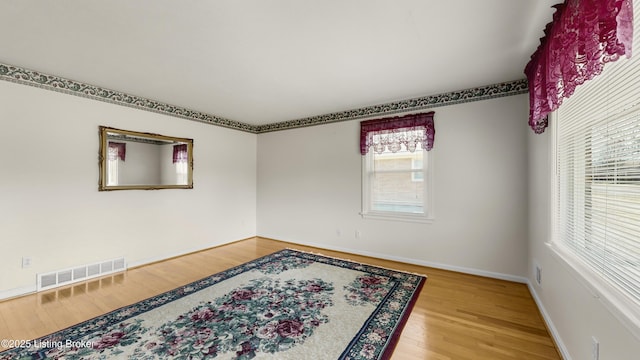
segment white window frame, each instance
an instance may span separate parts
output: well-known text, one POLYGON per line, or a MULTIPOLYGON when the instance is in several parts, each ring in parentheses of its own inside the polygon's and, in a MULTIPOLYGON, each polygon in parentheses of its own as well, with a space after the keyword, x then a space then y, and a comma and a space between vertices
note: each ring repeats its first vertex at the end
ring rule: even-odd
POLYGON ((558 132, 557 128, 558 124, 557 114, 554 112, 549 115, 549 131, 551 132, 550 151, 552 170, 550 175, 551 179, 551 204, 550 219, 551 229, 550 240, 546 244, 556 259, 568 270, 570 274, 590 292, 592 296, 600 301, 636 338, 640 339, 640 308, 637 302, 599 274, 563 242, 559 220, 560 202, 558 189, 559 183, 557 154, 558 144, 558 132))
POLYGON ((119 185, 119 176, 118 171, 120 159, 118 154, 115 148, 108 147, 108 151, 107 164, 108 164, 107 169, 107 186, 115 186, 119 185))
MULTIPOLYGON (((393 211, 384 211, 372 209, 371 191, 371 184, 369 174, 372 167, 375 151, 371 148, 367 154, 362 156, 362 207, 361 216, 366 219, 401 221, 427 223, 431 223, 435 219, 435 215, 433 203, 433 190, 434 184, 433 180, 434 156, 433 157, 434 150, 427 151, 420 149, 415 150, 423 152, 423 160, 422 177, 421 181, 425 182, 424 186, 423 203, 424 213, 416 213, 393 211)), ((412 170, 414 163, 412 159, 412 170)), ((412 173, 413 182, 414 177, 412 173)))
MULTIPOLYGON (((592 127, 602 120, 602 125, 613 125, 612 130, 635 127, 620 126, 625 123, 623 118, 640 113, 640 101, 637 90, 637 80, 640 76, 640 58, 635 54, 631 59, 622 58, 614 62, 606 64, 601 74, 579 86, 571 97, 565 100, 559 109, 550 115, 549 119, 551 136, 549 156, 552 167, 550 173, 551 188, 550 195, 550 233, 547 245, 551 253, 573 278, 582 285, 622 324, 637 338, 640 339, 640 301, 618 284, 608 279, 610 273, 602 275, 606 266, 599 268, 593 265, 598 261, 587 262, 578 251, 587 252, 586 241, 581 248, 573 244, 573 248, 565 242, 565 229, 561 228, 567 220, 560 217, 561 203, 558 152, 560 145, 558 141, 560 135, 557 129, 564 113, 568 115, 572 132, 579 134, 581 122, 592 127)), ((601 213, 599 217, 577 216, 574 223, 578 229, 578 236, 593 235, 591 231, 584 231, 579 227, 590 218, 593 225, 598 224, 602 233, 601 213)), ((590 174, 600 167, 584 162, 585 172, 591 170, 590 174)), ((640 49, 640 37, 634 36, 632 48, 640 49)), ((634 32, 638 35, 639 17, 634 17, 634 32)), ((605 243, 605 252, 618 243, 614 240, 610 244, 605 243)), ((640 12, 640 1, 633 4, 635 14, 640 12)), ((608 200, 608 192, 605 196, 595 195, 598 201, 608 200)), ((574 210, 576 215, 582 215, 582 206, 574 210)), ((625 228, 615 224, 614 233, 625 228)), ((619 206, 621 202, 614 198, 612 206, 619 206)), ((619 164, 615 159, 612 169, 616 169, 619 164)), ((587 204, 588 199, 585 195, 583 199, 577 198, 587 204)), ((585 135, 582 139, 586 142, 590 135, 585 135)), ((591 142, 588 148, 590 152, 594 143, 591 142)), ((629 248, 627 243, 619 249, 629 248)), ((575 184, 581 187, 586 181, 575 184)), ((579 141, 573 146, 582 146, 579 141)), ((609 258, 600 256, 599 260, 609 258)), ((603 231, 609 231, 605 225, 603 231)), ((582 238, 578 237, 578 245, 582 238)))

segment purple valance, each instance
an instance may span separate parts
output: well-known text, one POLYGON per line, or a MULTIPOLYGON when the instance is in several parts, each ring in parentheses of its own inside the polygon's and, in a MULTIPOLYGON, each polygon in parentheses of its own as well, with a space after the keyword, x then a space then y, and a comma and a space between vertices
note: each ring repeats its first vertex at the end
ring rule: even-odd
POLYGON ((120 160, 125 161, 126 149, 126 143, 114 142, 109 141, 108 146, 108 160, 115 160, 119 158, 120 160))
POLYGON ((173 163, 182 162, 187 162, 188 158, 187 148, 187 144, 180 144, 178 145, 174 145, 173 148, 173 163))
POLYGON ((427 151, 432 149, 434 140, 435 131, 433 118, 435 112, 431 112, 364 121, 361 122, 360 143, 360 151, 363 156, 368 152, 369 148, 373 146, 376 153, 380 153, 387 149, 393 152, 400 150, 403 143, 409 151, 414 152, 419 143, 427 151))
POLYGON ((553 21, 547 25, 540 45, 525 68, 525 73, 529 83, 530 105, 529 125, 537 133, 542 133, 547 126, 547 115, 558 108, 564 99, 571 96, 577 86, 593 78, 601 73, 605 63, 615 61, 622 55, 631 56, 633 31, 633 11, 632 0, 565 0, 563 4, 555 4, 556 11, 553 16, 553 21))

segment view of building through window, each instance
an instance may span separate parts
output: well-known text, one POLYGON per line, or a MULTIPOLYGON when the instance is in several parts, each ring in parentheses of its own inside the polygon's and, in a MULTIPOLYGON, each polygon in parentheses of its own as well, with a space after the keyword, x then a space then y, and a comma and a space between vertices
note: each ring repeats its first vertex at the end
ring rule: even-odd
POLYGON ((370 172, 371 180, 371 210, 378 211, 388 211, 412 213, 424 213, 424 195, 425 195, 423 166, 424 162, 422 149, 411 152, 404 150, 393 153, 387 149, 380 155, 371 150, 370 154, 373 158, 373 166, 370 172))

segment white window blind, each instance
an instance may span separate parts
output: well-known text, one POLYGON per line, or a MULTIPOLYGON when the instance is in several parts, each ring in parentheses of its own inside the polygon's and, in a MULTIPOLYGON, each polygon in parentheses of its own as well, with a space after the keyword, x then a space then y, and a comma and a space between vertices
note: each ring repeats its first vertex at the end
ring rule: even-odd
POLYGON ((403 149, 394 153, 387 150, 379 154, 371 150, 367 155, 366 163, 367 167, 366 173, 370 193, 368 207, 369 211, 409 213, 416 214, 424 214, 427 210, 425 208, 426 188, 423 181, 418 180, 423 179, 426 168, 422 166, 428 154, 420 149, 410 152, 403 149))
POLYGON ((385 149, 381 154, 371 150, 363 157, 363 203, 362 214, 365 218, 388 219, 424 222, 433 219, 433 211, 431 203, 432 180, 429 162, 431 151, 424 151, 420 144, 415 151, 408 151, 403 144, 398 151, 393 152, 385 149))
MULTIPOLYGON (((637 54, 631 59, 624 58, 606 65, 601 75, 577 88, 576 93, 564 102, 554 115, 555 127, 555 232, 554 241, 561 250, 576 256, 602 281, 613 289, 612 294, 618 298, 611 302, 617 304, 630 304, 629 309, 637 309, 640 304, 640 47, 638 32, 638 20, 635 20, 635 35, 633 49, 637 54)), ((639 0, 633 10, 640 15, 639 0)))

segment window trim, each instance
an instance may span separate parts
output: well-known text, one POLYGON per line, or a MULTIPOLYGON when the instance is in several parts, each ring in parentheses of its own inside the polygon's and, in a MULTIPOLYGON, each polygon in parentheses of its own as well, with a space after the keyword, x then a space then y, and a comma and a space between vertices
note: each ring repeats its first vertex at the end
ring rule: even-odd
POLYGON ((557 113, 553 112, 549 116, 549 127, 551 139, 549 152, 551 159, 550 183, 551 187, 549 217, 550 229, 549 240, 545 243, 553 256, 569 273, 574 278, 587 289, 590 294, 601 302, 609 312, 627 328, 636 338, 640 339, 640 309, 635 301, 596 272, 564 244, 560 236, 560 227, 558 219, 558 213, 560 209, 558 187, 559 187, 557 149, 558 124, 557 113))
POLYGON ((423 164, 426 163, 426 167, 423 166, 423 182, 426 182, 424 188, 424 206, 426 210, 424 214, 408 213, 373 210, 370 207, 370 188, 371 184, 368 180, 368 171, 370 163, 375 153, 372 149, 365 155, 361 156, 361 187, 362 191, 361 198, 362 199, 360 216, 364 219, 385 220, 424 223, 431 223, 435 220, 434 201, 433 202, 434 194, 433 190, 434 186, 433 176, 434 160, 434 150, 422 150, 415 150, 423 152, 423 164))
MULTIPOLYGON (((424 179, 425 171, 429 169, 424 170, 424 160, 422 166, 423 169, 421 178, 417 177, 416 175, 420 174, 420 172, 414 171, 412 171, 411 178, 412 182, 424 182, 424 179)), ((417 159, 412 158, 411 161, 411 166, 412 170, 419 169, 416 165, 417 161, 417 159)))

